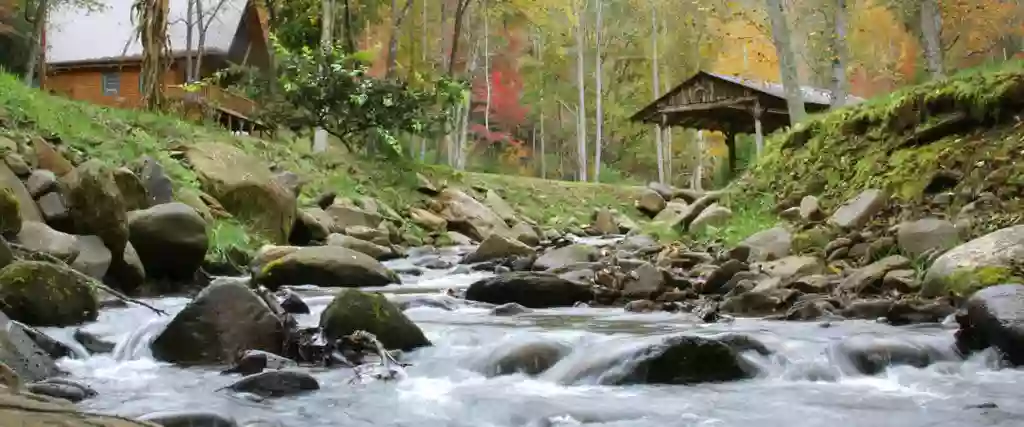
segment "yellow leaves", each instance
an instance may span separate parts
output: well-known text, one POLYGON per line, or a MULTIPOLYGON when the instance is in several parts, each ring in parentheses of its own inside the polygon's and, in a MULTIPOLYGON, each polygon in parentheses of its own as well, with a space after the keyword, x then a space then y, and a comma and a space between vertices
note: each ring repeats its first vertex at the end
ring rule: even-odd
POLYGON ((763 32, 749 20, 741 19, 736 19, 723 24, 717 31, 720 38, 728 41, 721 45, 721 49, 714 63, 713 70, 722 74, 738 75, 749 78, 770 81, 775 81, 779 80, 778 62, 774 46, 769 35, 763 32))

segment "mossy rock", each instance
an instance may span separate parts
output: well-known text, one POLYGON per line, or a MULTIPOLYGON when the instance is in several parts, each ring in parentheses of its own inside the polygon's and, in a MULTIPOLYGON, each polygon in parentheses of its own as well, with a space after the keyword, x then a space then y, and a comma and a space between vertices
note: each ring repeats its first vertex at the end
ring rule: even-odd
POLYGON ((320 246, 316 247, 304 247, 265 264, 256 275, 257 282, 275 290, 282 286, 316 285, 326 287, 371 287, 384 286, 400 282, 399 276, 372 257, 351 249, 339 246, 320 246))
POLYGON ((328 338, 335 340, 359 330, 374 334, 386 348, 407 351, 431 345, 420 328, 414 323, 396 306, 380 293, 370 293, 352 289, 347 289, 340 292, 321 315, 320 325, 328 338))
POLYGON ((145 209, 150 206, 148 192, 142 181, 136 174, 126 167, 122 167, 113 170, 113 177, 116 185, 119 189, 125 203, 126 210, 131 211, 145 209))
POLYGON ((125 202, 117 185, 111 168, 98 160, 94 159, 81 164, 71 172, 61 178, 61 184, 76 234, 99 236, 115 256, 122 254, 128 239, 125 202))
POLYGON ((275 243, 286 243, 297 214, 297 204, 295 196, 276 181, 268 166, 257 158, 249 155, 237 147, 221 143, 201 143, 188 148, 186 155, 189 162, 196 173, 204 191, 217 199, 231 214, 250 225, 252 229, 264 235, 275 243))
POLYGON ((4 187, 0 189, 0 235, 15 235, 20 231, 22 223, 21 213, 19 209, 19 204, 18 200, 15 196, 13 190, 4 187))
POLYGON ((792 242, 792 252, 799 255, 804 254, 818 254, 823 255, 824 249, 836 234, 832 231, 822 227, 816 227, 810 229, 798 232, 793 235, 792 242))
POLYGON ((93 279, 70 268, 60 265, 38 261, 17 261, 0 270, 0 309, 13 319, 34 326, 52 326, 63 327, 95 320, 98 314, 98 303, 94 288, 93 279))
POLYGON ((1019 273, 1015 272, 1012 268, 999 266, 984 266, 977 268, 962 268, 958 270, 946 279, 946 289, 954 294, 965 297, 973 294, 977 291, 988 287, 1006 283, 1024 283, 1024 278, 1021 278, 1019 273))

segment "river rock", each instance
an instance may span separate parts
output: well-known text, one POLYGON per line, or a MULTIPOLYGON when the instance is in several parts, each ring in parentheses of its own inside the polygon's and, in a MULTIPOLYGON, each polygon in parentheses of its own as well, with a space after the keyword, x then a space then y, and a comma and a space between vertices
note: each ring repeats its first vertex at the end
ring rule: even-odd
POLYGON ((789 256, 775 261, 768 262, 757 265, 756 269, 772 277, 779 278, 785 284, 794 278, 823 273, 825 272, 825 266, 821 259, 813 256, 789 256))
POLYGON ((314 242, 321 242, 325 241, 330 233, 332 228, 336 228, 333 218, 325 211, 318 207, 310 207, 299 210, 293 229, 289 238, 289 242, 294 245, 304 246, 314 242))
POLYGON ((234 418, 216 413, 212 412, 192 411, 169 411, 146 414, 137 419, 148 422, 163 427, 239 427, 234 418))
POLYGON ((440 216, 447 221, 449 230, 458 231, 477 241, 482 241, 487 237, 494 233, 509 235, 510 231, 505 221, 490 208, 460 190, 448 188, 441 191, 437 198, 442 205, 440 216))
POLYGON ((464 263, 475 263, 506 258, 512 256, 531 256, 536 252, 524 243, 503 235, 495 233, 490 235, 479 245, 475 251, 467 255, 462 261, 464 263))
POLYGON ((74 261, 80 253, 79 241, 75 236, 55 230, 42 222, 25 222, 16 238, 17 242, 30 251, 43 253, 69 263, 74 261))
POLYGON ((58 177, 51 171, 43 169, 39 169, 31 173, 31 174, 25 182, 25 186, 30 195, 34 198, 37 199, 43 195, 55 189, 58 183, 58 177))
POLYGON ((409 209, 409 219, 415 224, 429 231, 433 231, 438 232, 446 230, 447 225, 447 221, 434 213, 423 209, 413 207, 409 209))
POLYGON ((96 319, 98 312, 98 303, 93 287, 93 279, 68 267, 39 261, 17 261, 0 270, 0 309, 16 320, 35 326, 68 326, 96 319))
POLYGON ((346 199, 336 199, 333 205, 329 206, 325 211, 333 220, 333 225, 330 231, 344 234, 346 228, 357 226, 366 227, 373 229, 380 225, 383 220, 382 216, 376 213, 366 211, 352 204, 352 202, 346 199))
POLYGON ((514 272, 503 274, 478 281, 470 285, 466 292, 466 299, 495 304, 517 303, 530 308, 565 307, 572 306, 578 302, 590 302, 593 298, 593 293, 589 286, 576 283, 563 279, 556 275, 547 273, 514 272))
POLYGON ((78 253, 71 265, 74 269, 98 280, 102 280, 106 274, 112 262, 112 255, 98 236, 75 236, 78 253))
POLYGON ((964 351, 973 351, 992 346, 999 351, 1007 362, 1015 366, 1024 365, 1024 284, 1001 284, 977 291, 965 303, 966 310, 958 314, 956 319, 961 328, 957 333, 957 345, 964 351))
POLYGON ((407 351, 431 345, 420 328, 403 314, 399 308, 380 293, 368 293, 353 289, 346 289, 339 292, 321 315, 320 324, 326 337, 332 340, 337 340, 356 331, 361 330, 374 334, 385 348, 407 351))
POLYGON ((635 202, 636 208, 648 216, 653 218, 666 208, 666 199, 656 191, 651 189, 644 189, 635 202))
POLYGON ((7 241, 0 235, 0 269, 5 267, 14 261, 14 254, 7 241))
POLYGON ((110 168, 98 160, 94 159, 81 164, 71 172, 61 177, 62 193, 69 209, 69 216, 76 234, 99 236, 116 259, 120 259, 128 239, 125 203, 110 168))
POLYGON ((78 358, 76 352, 67 345, 60 341, 51 337, 43 332, 33 327, 16 321, 12 321, 14 326, 20 328, 44 351, 54 359, 69 358, 74 359, 78 358))
POLYGON ((963 293, 988 285, 997 284, 1012 277, 1012 269, 1015 262, 1024 258, 1024 224, 998 230, 958 246, 946 252, 935 260, 927 271, 923 281, 921 295, 927 297, 934 297, 943 295, 950 290, 963 293))
POLYGON ((853 295, 860 295, 867 292, 871 292, 876 293, 882 290, 883 280, 886 274, 890 271, 906 268, 911 266, 911 261, 900 255, 891 255, 857 270, 842 280, 838 287, 843 292, 853 295))
POLYGON ((246 286, 245 282, 237 279, 217 279, 198 294, 183 310, 178 313, 166 328, 151 344, 154 357, 160 360, 185 365, 195 365, 225 363, 233 361, 240 352, 246 350, 262 350, 280 354, 284 340, 284 328, 281 321, 268 307, 260 297, 246 286))
POLYGON ((907 365, 919 368, 923 368, 940 361, 960 359, 953 350, 952 346, 911 341, 897 338, 887 338, 861 335, 844 339, 836 348, 836 353, 844 357, 857 373, 865 375, 874 375, 882 372, 890 366, 907 365))
POLYGON ((20 427, 49 427, 53 426, 68 427, 158 427, 158 425, 143 421, 134 421, 121 417, 111 416, 80 412, 67 400, 50 398, 37 395, 21 394, 12 394, 6 388, 0 387, 0 418, 5 426, 20 427))
POLYGON ((148 206, 152 206, 164 203, 169 203, 174 200, 173 183, 167 176, 162 165, 155 158, 148 156, 144 156, 137 161, 140 165, 138 170, 139 176, 146 190, 148 201, 148 206))
POLYGON ((33 199, 21 181, 9 168, 4 162, 0 162, 0 234, 16 234, 19 230, 22 222, 32 221, 42 222, 42 216, 33 199))
POLYGON ((74 331, 73 336, 74 340, 84 347, 90 354, 105 354, 112 353, 116 347, 116 343, 103 339, 97 335, 80 328, 74 331))
POLYGON ((309 374, 305 372, 290 370, 282 370, 278 371, 268 371, 248 376, 229 386, 232 391, 250 393, 263 397, 281 397, 292 396, 312 391, 319 390, 320 386, 317 380, 309 374))
MULTIPOLYGON (((4 312, 0 310, 0 362, 8 366, 25 382, 31 382, 40 381, 57 375, 59 371, 52 357, 33 340, 23 328, 9 318, 4 312)), ((0 387, 0 393, 4 388, 0 387)))
POLYGON ((327 287, 368 287, 383 286, 394 283, 401 283, 398 275, 385 267, 372 257, 354 250, 338 246, 324 246, 302 248, 268 263, 257 273, 256 280, 274 291, 281 286, 315 285, 327 287))
POLYGON ((23 157, 15 152, 8 152, 3 155, 2 161, 8 166, 15 175, 22 177, 28 176, 31 173, 32 169, 23 157))
POLYGON ((819 201, 815 196, 807 195, 802 198, 799 205, 799 213, 801 218, 808 221, 819 221, 824 219, 824 214, 820 209, 819 201))
POLYGON ((491 309, 490 314, 497 316, 511 316, 531 312, 532 310, 521 305, 517 303, 505 303, 507 304, 502 304, 491 309))
POLYGON ((301 298, 298 294, 290 290, 283 290, 282 298, 279 303, 286 313, 297 314, 309 314, 310 310, 308 306, 301 298))
POLYGON ((347 248, 366 255, 378 260, 383 261, 393 259, 399 256, 390 248, 352 236, 337 233, 333 233, 328 236, 326 246, 331 246, 347 248))
POLYGON ((66 400, 73 403, 77 403, 82 401, 89 397, 86 391, 80 388, 66 384, 44 383, 32 383, 25 386, 26 390, 32 393, 66 400))
POLYGON ((628 298, 653 298, 664 290, 662 288, 665 283, 664 277, 661 271, 653 265, 645 262, 628 273, 623 283, 622 295, 628 298))
POLYGON ((145 186, 142 180, 131 170, 125 167, 121 167, 113 170, 113 177, 116 185, 125 201, 125 208, 129 211, 145 209, 150 206, 149 197, 145 186))
POLYGON ((297 363, 292 360, 269 352, 257 350, 246 350, 239 358, 231 368, 221 372, 224 374, 238 373, 244 376, 256 374, 262 372, 267 369, 275 370, 296 367, 297 363))
POLYGON ((451 243, 452 245, 459 246, 469 246, 473 244, 473 240, 467 236, 461 233, 454 231, 446 231, 445 235, 451 243))
POLYGON ((209 235, 206 222, 194 209, 182 203, 175 202, 157 205, 147 209, 134 211, 127 215, 132 245, 138 254, 149 277, 156 279, 167 279, 179 281, 190 280, 203 262, 209 245, 209 235))
POLYGON ((533 265, 534 270, 544 271, 557 269, 565 267, 569 265, 596 261, 599 255, 599 249, 590 245, 580 244, 575 244, 550 250, 544 253, 537 258, 533 265))
POLYGON ((837 209, 827 221, 831 224, 843 228, 851 229, 865 226, 872 216, 873 216, 884 208, 888 202, 889 197, 887 193, 881 190, 875 189, 869 189, 862 192, 857 196, 849 200, 837 209))
POLYGON ((781 258, 789 255, 792 247, 792 234, 787 230, 781 226, 759 232, 754 234, 742 241, 739 246, 750 248, 747 262, 766 261, 781 258))
POLYGON ((245 153, 241 149, 222 143, 208 142, 188 146, 186 157, 197 175, 204 191, 216 198, 228 211, 236 217, 244 220, 276 243, 287 243, 297 212, 295 196, 276 181, 272 172, 262 161, 245 153))
POLYGON ((935 218, 927 218, 922 220, 904 222, 898 225, 897 232, 897 242, 902 253, 915 257, 930 251, 942 252, 956 246, 959 241, 959 234, 954 224, 947 220, 935 218))
POLYGON ((727 208, 714 203, 706 208, 697 215, 689 225, 688 231, 692 233, 699 232, 709 226, 720 226, 726 223, 733 216, 733 212, 727 208))
POLYGON ((649 338, 641 344, 628 345, 624 350, 610 349, 601 355, 590 358, 584 366, 575 367, 573 372, 565 373, 552 370, 548 373, 559 375, 558 382, 574 384, 589 378, 597 377, 599 382, 606 385, 657 384, 691 384, 733 381, 751 378, 757 373, 756 367, 742 358, 741 353, 750 350, 768 352, 761 344, 745 336, 730 336, 710 337, 680 334, 654 337, 649 338))
POLYGON ((477 362, 477 370, 488 377, 508 375, 519 373, 531 376, 538 375, 553 366, 571 352, 571 347, 561 342, 535 340, 528 342, 516 342, 494 348, 477 362))

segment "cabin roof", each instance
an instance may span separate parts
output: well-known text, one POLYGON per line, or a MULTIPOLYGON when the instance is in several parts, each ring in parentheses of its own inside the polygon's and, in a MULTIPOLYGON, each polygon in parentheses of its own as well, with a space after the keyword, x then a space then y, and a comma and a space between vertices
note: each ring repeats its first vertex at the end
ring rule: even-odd
MULTIPOLYGON (((47 46, 46 59, 48 64, 65 66, 109 62, 142 58, 142 47, 135 35, 132 11, 133 0, 105 0, 103 9, 94 13, 71 7, 62 7, 52 12, 47 22, 46 35, 47 46)), ((244 16, 249 0, 224 0, 207 31, 204 50, 209 53, 227 53, 244 16)), ((188 31, 185 19, 187 12, 188 0, 169 0, 168 37, 171 50, 176 57, 185 52, 188 31)), ((194 44, 198 41, 199 29, 192 28, 194 44)), ((210 2, 208 8, 213 9, 218 2, 210 2)), ((211 15, 211 10, 206 12, 207 17, 211 15)))

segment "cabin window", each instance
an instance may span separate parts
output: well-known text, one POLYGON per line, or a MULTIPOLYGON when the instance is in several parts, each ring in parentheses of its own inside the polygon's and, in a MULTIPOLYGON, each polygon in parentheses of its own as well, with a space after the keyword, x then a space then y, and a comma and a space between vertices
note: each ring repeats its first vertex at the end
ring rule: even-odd
POLYGON ((120 88, 120 77, 119 73, 112 72, 102 73, 102 85, 103 95, 108 96, 115 96, 119 94, 120 88))

